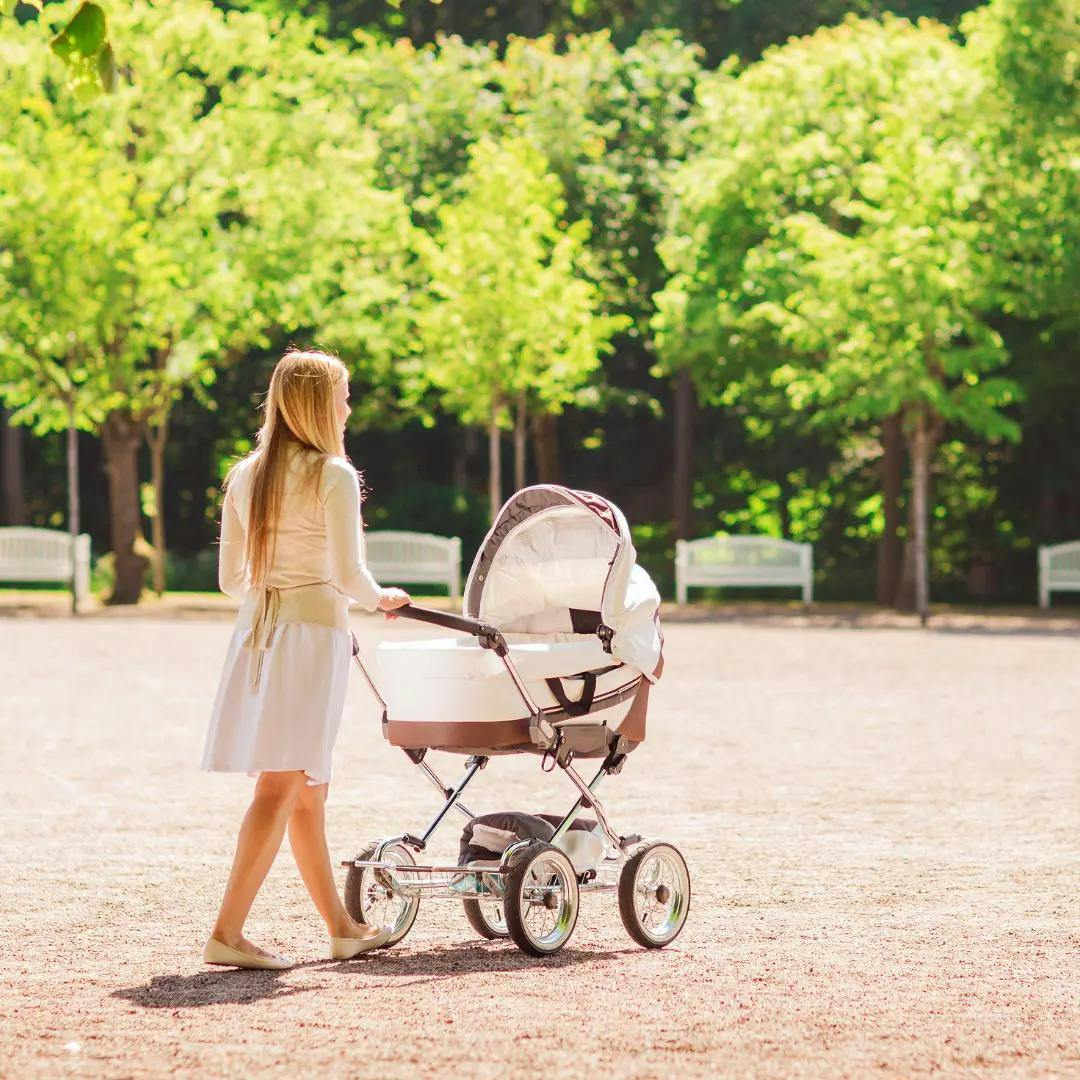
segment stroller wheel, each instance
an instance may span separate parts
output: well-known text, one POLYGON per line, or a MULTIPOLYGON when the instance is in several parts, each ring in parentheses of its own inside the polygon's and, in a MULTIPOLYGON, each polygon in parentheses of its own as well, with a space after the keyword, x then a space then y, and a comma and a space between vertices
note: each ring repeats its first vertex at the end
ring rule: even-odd
MULTIPOLYGON (((347 872, 344 893, 344 904, 351 917, 359 923, 374 926, 393 925, 394 932, 382 948, 387 948, 402 940, 412 928, 418 914, 419 898, 391 891, 373 869, 350 866, 347 872)), ((415 859, 409 849, 398 843, 385 849, 385 860, 400 865, 415 865, 415 859)), ((371 859, 378 845, 370 843, 356 857, 357 861, 371 859)))
POLYGON ((579 906, 578 880, 571 861, 558 847, 545 843, 535 843, 512 854, 507 869, 504 903, 505 920, 509 935, 520 949, 529 955, 540 957, 555 954, 566 944, 575 928, 579 906))
POLYGON ((625 863, 620 874, 618 893, 620 914, 626 930, 634 941, 646 948, 661 948, 675 939, 684 926, 690 903, 690 879, 685 860, 675 847, 666 843, 654 843, 640 850, 625 863))
POLYGON ((490 940, 507 938, 511 935, 507 926, 502 900, 492 898, 483 900, 467 899, 463 901, 464 912, 469 923, 480 936, 490 940))

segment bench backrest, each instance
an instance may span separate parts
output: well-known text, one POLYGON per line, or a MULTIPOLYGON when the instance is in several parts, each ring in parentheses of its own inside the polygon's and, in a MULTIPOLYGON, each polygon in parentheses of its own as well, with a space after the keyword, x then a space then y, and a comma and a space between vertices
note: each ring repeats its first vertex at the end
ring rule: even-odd
POLYGON ((677 541, 677 551, 683 566, 690 568, 713 569, 738 573, 742 569, 753 571, 761 569, 796 570, 805 568, 811 545, 763 536, 717 536, 688 541, 677 541))
POLYGON ((812 545, 763 536, 714 536, 691 541, 679 540, 676 544, 676 599, 681 604, 687 603, 687 591, 690 586, 793 586, 801 588, 804 603, 812 602, 813 582, 812 545))
POLYGON ((15 581, 64 581, 72 576, 72 542, 70 534, 54 530, 29 527, 0 527, 0 580, 15 581))
POLYGON ((405 583, 434 583, 447 585, 455 596, 459 591, 461 540, 457 537, 445 537, 432 534, 391 530, 378 530, 365 533, 366 562, 375 577, 405 583))
POLYGON ((1040 562, 1042 566, 1052 577, 1063 576, 1067 577, 1080 576, 1080 541, 1073 541, 1055 545, 1040 547, 1040 562))

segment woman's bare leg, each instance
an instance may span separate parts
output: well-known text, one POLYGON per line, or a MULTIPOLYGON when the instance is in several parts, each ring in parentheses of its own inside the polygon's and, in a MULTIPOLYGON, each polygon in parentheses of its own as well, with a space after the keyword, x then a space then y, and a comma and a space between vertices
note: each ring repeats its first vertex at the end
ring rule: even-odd
POLYGON ((280 847, 289 817, 306 781, 306 775, 302 771, 262 772, 256 784, 254 795, 240 829, 231 872, 212 936, 226 945, 261 955, 269 955, 246 940, 242 933, 248 913, 280 847))
POLYGON ((288 833, 291 848, 300 873, 315 905, 325 922, 331 936, 359 938, 374 936, 379 928, 356 923, 349 915, 340 897, 333 875, 325 834, 325 804, 329 784, 305 786, 300 793, 294 805, 288 823, 288 833))

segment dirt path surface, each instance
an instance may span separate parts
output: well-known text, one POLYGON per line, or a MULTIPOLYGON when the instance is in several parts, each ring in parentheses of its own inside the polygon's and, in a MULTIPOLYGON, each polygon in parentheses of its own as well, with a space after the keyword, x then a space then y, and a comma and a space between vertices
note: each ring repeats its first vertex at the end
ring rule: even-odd
MULTIPOLYGON (((302 959, 286 974, 204 969, 199 955, 219 899, 251 781, 196 771, 229 624, 220 618, 156 618, 0 619, 0 732, 4 797, 0 804, 0 1076, 175 1076, 534 1077, 863 1076, 867 1075, 1080 1076, 1080 634, 1006 623, 930 630, 701 622, 669 625, 667 674, 653 696, 649 739, 603 791, 616 828, 673 840, 688 856, 695 890, 688 927, 672 948, 648 953, 629 942, 611 895, 585 896, 575 937, 558 957, 540 962, 474 936, 454 901, 427 903, 411 935, 398 947, 342 965, 325 961, 326 940, 285 847, 248 922, 251 938, 302 959)), ((336 756, 329 812, 332 853, 351 856, 368 837, 424 827, 436 795, 400 752, 382 742, 374 702, 355 674, 336 756)), ((541 776, 536 759, 495 760, 471 790, 473 809, 565 810, 572 798, 565 777, 541 776)), ((357 618, 362 645, 416 631, 357 618)), ((445 825, 434 852, 453 855, 461 818, 445 825)))

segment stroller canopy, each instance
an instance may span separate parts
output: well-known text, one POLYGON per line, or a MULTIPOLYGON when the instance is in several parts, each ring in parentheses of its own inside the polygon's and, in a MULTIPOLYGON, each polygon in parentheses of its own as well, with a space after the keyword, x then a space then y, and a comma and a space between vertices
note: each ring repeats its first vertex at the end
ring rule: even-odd
POLYGON ((465 587, 464 614, 498 627, 504 634, 557 635, 611 632, 610 649, 612 656, 639 669, 652 682, 660 675, 662 639, 657 620, 660 596, 648 574, 636 564, 636 553, 625 518, 618 508, 601 496, 554 485, 538 485, 520 490, 504 504, 475 559, 465 587))

